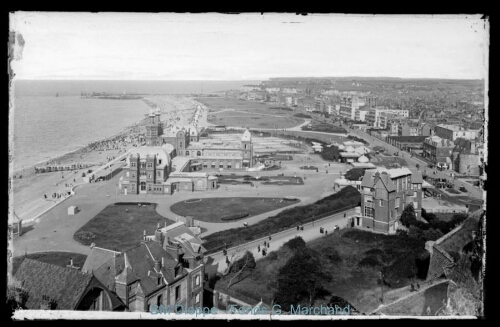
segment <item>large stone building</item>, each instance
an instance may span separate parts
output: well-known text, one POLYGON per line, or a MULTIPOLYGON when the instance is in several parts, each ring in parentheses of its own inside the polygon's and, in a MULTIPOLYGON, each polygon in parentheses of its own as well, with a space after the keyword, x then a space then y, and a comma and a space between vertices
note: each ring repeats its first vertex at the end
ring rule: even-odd
POLYGON ((442 165, 451 166, 451 157, 454 147, 455 147, 454 142, 448 139, 444 139, 438 136, 430 136, 424 139, 423 146, 423 157, 430 161, 431 163, 436 164, 442 165))
POLYGON ((434 130, 436 135, 442 138, 454 141, 458 138, 471 139, 475 139, 480 135, 479 130, 469 130, 459 126, 455 125, 447 125, 442 124, 435 126, 434 130))
POLYGON ((119 185, 120 193, 125 194, 171 194, 180 191, 212 190, 217 188, 217 178, 199 170, 227 170, 231 171, 244 170, 253 166, 253 150, 252 137, 250 131, 246 130, 239 140, 222 142, 222 141, 209 140, 200 142, 199 133, 195 126, 175 127, 164 133, 160 119, 160 112, 149 113, 149 120, 146 126, 146 146, 131 149, 126 160, 126 164, 123 168, 124 174, 120 179, 119 185), (177 168, 171 163, 177 161, 177 168))
POLYGON ((421 215, 422 191, 422 186, 423 180, 420 172, 413 168, 404 168, 392 169, 378 168, 375 170, 366 170, 361 185, 361 215, 353 218, 355 219, 354 225, 359 226, 376 231, 390 234, 395 233, 399 225, 400 216, 406 205, 411 203, 415 210, 416 218, 420 219, 421 215))

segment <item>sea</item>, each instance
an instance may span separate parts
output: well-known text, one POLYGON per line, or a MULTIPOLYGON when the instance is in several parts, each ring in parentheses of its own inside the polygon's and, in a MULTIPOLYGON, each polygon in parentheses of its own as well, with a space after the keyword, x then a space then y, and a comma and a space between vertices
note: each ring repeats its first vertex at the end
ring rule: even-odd
POLYGON ((9 150, 12 160, 13 170, 17 171, 79 149, 91 143, 114 135, 144 118, 149 111, 149 106, 141 100, 120 100, 80 98, 81 92, 105 92, 115 94, 133 94, 150 95, 173 94, 205 94, 235 89, 239 89, 242 85, 259 83, 256 81, 132 81, 46 80, 18 80, 13 82, 11 91, 9 118, 9 150))

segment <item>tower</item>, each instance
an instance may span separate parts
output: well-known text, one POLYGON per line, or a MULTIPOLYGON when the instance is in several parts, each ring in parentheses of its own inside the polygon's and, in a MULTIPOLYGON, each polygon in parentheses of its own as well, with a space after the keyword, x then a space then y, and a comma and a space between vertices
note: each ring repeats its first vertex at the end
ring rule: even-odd
POLYGON ((252 139, 251 134, 249 130, 246 130, 243 134, 241 141, 242 155, 243 159, 242 164, 243 167, 252 167, 253 157, 253 150, 252 139))
POLYGON ((146 127, 146 146, 161 146, 161 142, 160 137, 162 134, 162 128, 160 120, 160 112, 158 108, 154 113, 152 109, 148 116, 148 121, 146 127))

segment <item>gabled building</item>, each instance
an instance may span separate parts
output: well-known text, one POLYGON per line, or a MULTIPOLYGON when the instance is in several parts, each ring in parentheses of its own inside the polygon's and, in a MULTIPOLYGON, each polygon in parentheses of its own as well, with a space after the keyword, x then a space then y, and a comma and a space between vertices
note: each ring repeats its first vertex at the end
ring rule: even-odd
POLYGON ((399 220, 402 212, 407 204, 412 204, 414 208, 417 220, 421 218, 422 188, 423 179, 419 171, 413 168, 404 168, 392 169, 378 168, 374 170, 366 170, 361 185, 361 215, 355 218, 355 225, 361 227, 379 232, 390 234, 395 233, 399 226, 399 220))
POLYGON ((440 138, 439 136, 430 136, 424 139, 423 146, 423 151, 422 155, 429 161, 434 164, 447 165, 447 166, 451 165, 451 158, 454 147, 455 147, 454 142, 447 139, 440 138))
POLYGON ((140 244, 123 252, 93 247, 81 271, 94 274, 101 284, 123 301, 129 311, 136 311, 149 312, 152 305, 167 307, 169 304, 172 308, 177 304, 194 308, 203 306, 203 282, 205 278, 204 254, 206 250, 202 245, 202 241, 197 235, 199 231, 197 227, 187 227, 182 221, 162 228, 158 226, 154 235, 144 237, 140 244))
POLYGON ((12 288, 16 294, 17 301, 23 308, 33 310, 69 310, 102 311, 124 311, 126 308, 123 302, 91 273, 85 273, 74 268, 70 268, 58 266, 31 259, 25 258, 16 272, 13 278, 12 288))

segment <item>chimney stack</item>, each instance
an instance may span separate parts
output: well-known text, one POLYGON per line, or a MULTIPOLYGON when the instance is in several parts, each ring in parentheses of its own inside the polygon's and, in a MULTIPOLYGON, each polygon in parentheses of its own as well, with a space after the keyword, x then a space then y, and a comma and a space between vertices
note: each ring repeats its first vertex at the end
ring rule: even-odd
MULTIPOLYGON (((160 260, 156 260, 154 266, 155 270, 158 272, 159 272, 162 266, 162 262, 160 260)), ((163 257, 162 260, 163 262, 163 257)))

